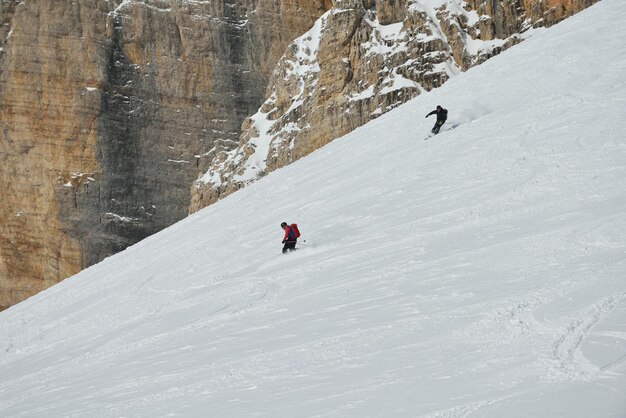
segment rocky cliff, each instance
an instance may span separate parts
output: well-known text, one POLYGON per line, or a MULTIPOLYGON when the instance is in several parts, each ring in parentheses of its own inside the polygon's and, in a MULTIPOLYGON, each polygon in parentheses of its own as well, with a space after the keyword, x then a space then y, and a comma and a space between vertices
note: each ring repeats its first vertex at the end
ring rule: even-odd
POLYGON ((456 74, 482 62, 533 34, 539 28, 551 25, 592 4, 597 0, 377 0, 336 0, 333 9, 324 14, 310 31, 292 43, 274 71, 266 95, 267 99, 257 112, 244 122, 239 146, 232 150, 218 150, 209 170, 193 185, 190 212, 195 211, 226 196, 269 172, 292 162, 423 92, 439 86, 456 74))
POLYGON ((277 168, 290 163, 402 103, 531 35, 538 27, 549 26, 587 6, 596 0, 83 0, 63 1, 0 0, 0 213, 0 309, 9 306, 150 235, 277 168))
POLYGON ((13 304, 183 218, 188 212, 190 184, 208 167, 215 150, 236 148, 242 122, 262 105, 269 78, 285 47, 309 28, 331 5, 328 0, 223 0, 203 1, 181 0, 123 0, 30 1, 4 0, 0 2, 0 163, 0 309, 13 304))

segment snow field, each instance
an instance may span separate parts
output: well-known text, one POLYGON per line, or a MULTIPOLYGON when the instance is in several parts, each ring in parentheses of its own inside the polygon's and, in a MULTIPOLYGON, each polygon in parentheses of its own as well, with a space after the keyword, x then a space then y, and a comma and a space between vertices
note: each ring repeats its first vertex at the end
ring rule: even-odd
POLYGON ((626 129, 626 52, 626 2, 605 0, 538 35, 304 158, 113 257, 0 314, 0 416, 127 417, 182 416, 252 417, 380 416, 409 417, 623 417, 626 412, 626 129), (306 240, 294 254, 281 256, 281 221, 297 222, 306 240), (423 117, 440 103, 460 125, 423 142, 435 119, 423 117))

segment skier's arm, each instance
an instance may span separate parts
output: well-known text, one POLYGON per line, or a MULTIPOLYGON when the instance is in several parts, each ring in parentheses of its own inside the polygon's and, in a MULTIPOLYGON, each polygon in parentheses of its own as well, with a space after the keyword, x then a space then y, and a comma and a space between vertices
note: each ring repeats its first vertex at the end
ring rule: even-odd
POLYGON ((431 115, 435 114, 438 112, 435 110, 433 111, 432 111, 426 115, 426 118, 430 116, 431 115))
POLYGON ((290 228, 288 227, 286 227, 285 230, 285 234, 283 238, 283 243, 287 240, 288 240, 290 232, 290 228))

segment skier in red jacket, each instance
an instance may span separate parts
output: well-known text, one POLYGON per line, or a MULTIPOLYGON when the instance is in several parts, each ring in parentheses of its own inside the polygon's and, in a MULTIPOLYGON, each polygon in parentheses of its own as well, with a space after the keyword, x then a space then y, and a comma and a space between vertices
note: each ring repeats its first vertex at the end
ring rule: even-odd
POLYGON ((285 253, 288 251, 294 251, 297 241, 297 234, 292 226, 288 225, 286 222, 282 222, 281 227, 285 232, 282 242, 284 245, 282 252, 285 253))

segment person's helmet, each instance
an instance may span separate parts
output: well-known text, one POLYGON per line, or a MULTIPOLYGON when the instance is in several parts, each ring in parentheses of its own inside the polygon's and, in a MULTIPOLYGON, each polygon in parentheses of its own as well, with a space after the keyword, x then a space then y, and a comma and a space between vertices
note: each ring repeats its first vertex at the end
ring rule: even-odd
POLYGON ((437 105, 437 109, 439 109, 439 110, 443 108, 439 105, 437 105))
POLYGON ((287 226, 287 223, 286 222, 282 222, 281 224, 281 228, 283 228, 287 226))

